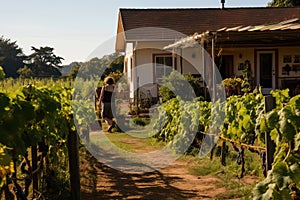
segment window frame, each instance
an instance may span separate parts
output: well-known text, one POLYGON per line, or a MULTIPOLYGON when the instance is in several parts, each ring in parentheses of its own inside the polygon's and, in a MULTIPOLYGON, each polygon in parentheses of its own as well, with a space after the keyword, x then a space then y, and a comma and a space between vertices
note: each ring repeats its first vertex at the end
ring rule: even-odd
POLYGON ((153 80, 157 83, 161 83, 163 78, 166 74, 166 67, 164 66, 168 66, 170 65, 167 65, 163 64, 164 73, 162 77, 161 78, 157 78, 156 73, 157 69, 157 65, 156 61, 157 57, 170 57, 172 61, 172 66, 169 66, 172 68, 172 71, 176 70, 176 57, 174 57, 172 53, 161 53, 157 54, 153 54, 153 80))

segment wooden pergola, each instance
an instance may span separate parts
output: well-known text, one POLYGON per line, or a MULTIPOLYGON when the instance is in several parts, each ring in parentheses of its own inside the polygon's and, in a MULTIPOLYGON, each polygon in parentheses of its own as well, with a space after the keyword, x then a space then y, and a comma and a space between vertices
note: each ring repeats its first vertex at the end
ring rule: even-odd
MULTIPOLYGON (((182 49, 196 46, 200 44, 203 48, 203 52, 205 50, 211 52, 211 55, 216 55, 215 49, 244 47, 242 48, 253 47, 265 47, 296 46, 300 46, 300 19, 298 18, 288 20, 277 23, 252 26, 248 26, 224 27, 217 30, 212 30, 201 33, 195 33, 194 35, 183 38, 179 40, 174 43, 167 46, 163 49, 182 49)), ((213 88, 215 84, 215 71, 213 67, 213 88)), ((210 56, 212 57, 212 61, 214 64, 214 56, 210 56)))
POLYGON ((210 42, 214 41, 214 45, 218 46, 227 47, 244 47, 269 46, 274 46, 274 42, 278 46, 300 46, 300 21, 299 17, 294 19, 288 20, 273 24, 268 24, 253 26, 240 26, 228 28, 226 27, 221 28, 218 30, 212 30, 204 32, 200 34, 196 33, 194 35, 183 38, 172 44, 165 47, 165 49, 179 48, 183 48, 190 47, 196 44, 205 42, 211 47, 210 42), (198 41, 197 43, 194 41, 198 41))

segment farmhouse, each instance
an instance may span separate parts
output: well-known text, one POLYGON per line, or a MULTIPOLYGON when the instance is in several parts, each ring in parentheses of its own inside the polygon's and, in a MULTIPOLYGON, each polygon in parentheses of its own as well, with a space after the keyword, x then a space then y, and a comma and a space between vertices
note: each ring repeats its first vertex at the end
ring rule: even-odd
POLYGON ((152 97, 158 97, 157 89, 161 83, 163 77, 169 74, 172 70, 176 70, 182 74, 190 73, 199 77, 204 77, 210 70, 203 58, 203 54, 194 46, 199 45, 206 50, 217 67, 223 79, 230 77, 240 76, 244 68, 249 68, 252 73, 253 85, 260 86, 265 94, 276 88, 289 88, 292 94, 296 93, 295 87, 300 83, 300 7, 286 8, 258 7, 236 8, 223 8, 203 8, 153 9, 119 9, 116 47, 116 51, 125 53, 125 63, 124 70, 130 83, 130 97, 134 99, 134 92, 137 87, 143 87, 145 92, 151 93, 152 97), (197 69, 199 65, 201 70, 197 69))

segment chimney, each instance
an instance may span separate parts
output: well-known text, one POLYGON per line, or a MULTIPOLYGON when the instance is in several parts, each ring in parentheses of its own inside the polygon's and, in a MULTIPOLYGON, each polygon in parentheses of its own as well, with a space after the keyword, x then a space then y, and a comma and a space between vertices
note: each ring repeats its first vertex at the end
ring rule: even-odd
POLYGON ((225 0, 221 0, 222 8, 221 7, 222 11, 225 7, 224 4, 225 4, 225 0))

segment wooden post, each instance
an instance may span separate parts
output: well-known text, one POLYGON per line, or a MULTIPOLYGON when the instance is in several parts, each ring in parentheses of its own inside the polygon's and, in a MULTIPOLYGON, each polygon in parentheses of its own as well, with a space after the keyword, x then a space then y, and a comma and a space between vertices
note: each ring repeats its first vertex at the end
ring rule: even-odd
POLYGON ((212 77, 213 75, 212 83, 212 87, 213 91, 211 95, 212 102, 214 102, 216 99, 216 87, 215 72, 216 74, 215 69, 215 34, 214 36, 213 34, 211 43, 212 47, 212 53, 211 51, 212 55, 211 54, 212 58, 212 77))
POLYGON ((140 95, 139 88, 139 77, 137 77, 137 115, 139 115, 139 103, 140 99, 139 96, 140 95))
MULTIPOLYGON (((274 142, 271 139, 270 133, 267 133, 266 131, 265 135, 266 151, 266 171, 267 173, 270 169, 271 171, 273 161, 274 159, 274 155, 276 146, 274 142)), ((266 113, 270 111, 276 107, 276 101, 274 97, 270 95, 266 96, 265 97, 265 111, 266 113)))
MULTIPOLYGON (((33 173, 32 177, 33 197, 35 197, 35 192, 38 191, 38 173, 36 172, 38 164, 38 157, 37 144, 33 144, 31 148, 31 173, 33 173)), ((26 99, 29 103, 31 101, 32 95, 31 97, 32 86, 30 83, 27 87, 29 88, 29 93, 27 97, 26 95, 26 99)), ((28 185, 28 187, 27 189, 30 187, 28 185)), ((28 192, 27 190, 26 192, 24 193, 28 192)), ((26 196, 28 195, 27 193, 26 196)), ((27 187, 26 185, 25 187, 27 187)), ((30 183, 29 184, 30 186, 30 183)))
POLYGON ((33 193, 35 196, 35 191, 38 191, 38 172, 37 174, 35 171, 37 168, 38 157, 37 156, 37 145, 33 145, 31 149, 32 163, 32 172, 35 172, 33 175, 32 177, 33 189, 33 193))
POLYGON ((205 54, 206 50, 206 43, 204 39, 202 37, 201 42, 201 48, 202 60, 203 70, 202 75, 204 90, 204 99, 207 100, 207 84, 208 80, 206 74, 206 58, 205 54))
POLYGON ((78 137, 77 132, 70 129, 69 128, 68 141, 68 146, 69 166, 70 181, 71 191, 71 199, 74 200, 80 200, 80 179, 79 160, 79 154, 78 141, 78 137))

